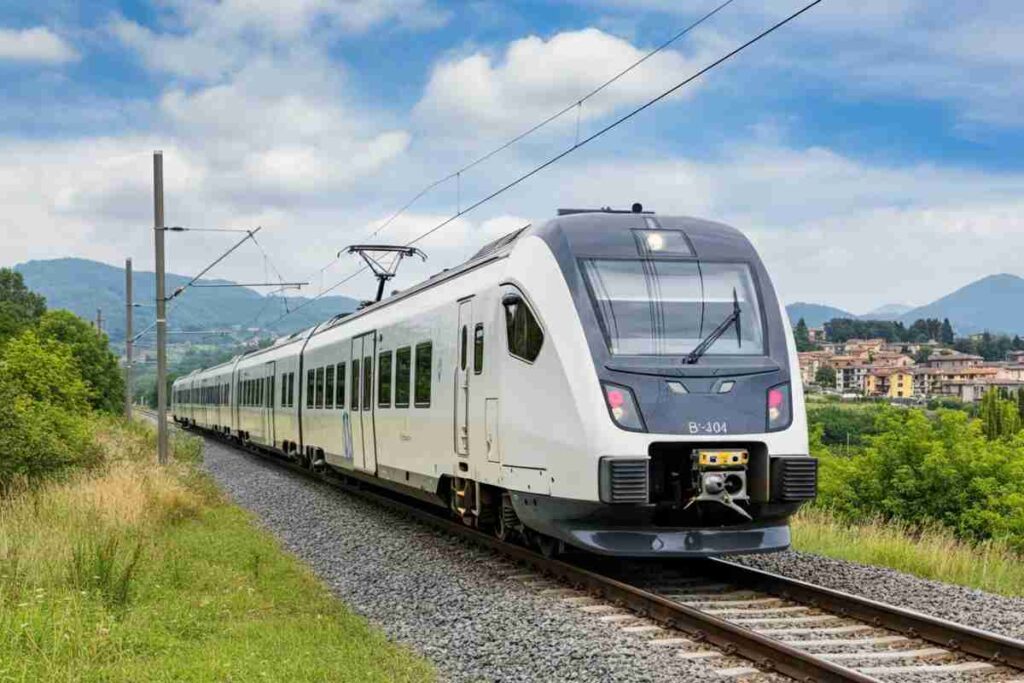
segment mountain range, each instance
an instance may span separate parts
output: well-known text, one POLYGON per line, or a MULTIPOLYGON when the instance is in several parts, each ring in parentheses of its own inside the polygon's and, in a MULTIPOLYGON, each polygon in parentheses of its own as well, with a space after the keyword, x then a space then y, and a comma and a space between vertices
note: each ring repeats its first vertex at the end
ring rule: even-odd
MULTIPOLYGON (((339 296, 326 296, 311 302, 295 313, 278 321, 287 310, 294 310, 310 300, 303 297, 267 297, 248 287, 193 287, 168 305, 168 329, 189 331, 231 330, 241 336, 258 331, 267 331, 273 334, 287 334, 310 326, 340 313, 353 311, 359 303, 355 299, 339 296)), ((123 269, 99 262, 76 258, 36 260, 17 265, 14 269, 22 274, 27 287, 46 297, 48 308, 69 310, 88 320, 96 320, 97 309, 102 310, 103 326, 113 343, 122 343, 125 336, 125 275, 123 269)), ((133 271, 133 300, 141 305, 134 309, 134 330, 137 334, 154 322, 155 274, 149 271, 133 271)), ((166 291, 168 296, 192 278, 174 274, 166 274, 166 291)), ((231 281, 212 279, 197 282, 206 285, 232 285, 231 281)))
POLYGON ((787 306, 787 312, 794 325, 802 317, 808 326, 817 327, 834 318, 844 318, 900 321, 907 325, 924 318, 949 319, 957 334, 967 335, 984 331, 1009 334, 1024 334, 1024 278, 1009 274, 998 274, 982 278, 923 306, 911 307, 898 304, 889 304, 862 315, 857 315, 835 307, 813 303, 797 302, 787 306))
MULTIPOLYGON (((845 318, 901 321, 908 325, 920 318, 949 318, 957 333, 963 335, 984 331, 1024 335, 1024 278, 1008 274, 998 274, 979 279, 924 306, 914 307, 898 304, 887 304, 861 315, 819 303, 796 302, 786 307, 794 326, 801 317, 811 327, 819 327, 832 318, 845 318)), ((304 297, 268 297, 246 287, 192 288, 169 308, 169 328, 173 330, 232 330, 240 334, 263 332, 286 334, 302 329, 340 313, 353 311, 359 302, 349 297, 327 296, 311 301, 304 297), (304 304, 303 309, 280 319, 287 310, 293 310, 304 304)), ((118 344, 124 340, 124 270, 99 262, 76 258, 31 261, 15 266, 29 288, 45 296, 49 307, 67 309, 89 320, 95 320, 97 309, 103 310, 105 332, 118 344)), ((153 272, 137 271, 133 275, 134 300, 143 305, 135 309, 135 331, 142 331, 154 320, 155 277, 153 272)), ((166 286, 168 294, 186 284, 190 278, 168 273, 166 286)), ((231 281, 210 279, 199 283, 229 285, 231 281)))

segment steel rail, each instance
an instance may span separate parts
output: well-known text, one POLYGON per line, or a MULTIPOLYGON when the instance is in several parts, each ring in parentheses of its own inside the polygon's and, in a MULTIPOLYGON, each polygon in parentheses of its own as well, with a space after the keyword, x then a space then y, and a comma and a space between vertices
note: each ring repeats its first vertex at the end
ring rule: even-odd
POLYGON ((711 558, 702 561, 715 576, 720 576, 746 587, 754 587, 766 593, 816 607, 879 627, 891 630, 995 663, 1024 670, 1024 641, 1018 640, 852 594, 719 559, 711 558))
POLYGON ((379 485, 379 481, 366 475, 346 472, 343 477, 312 471, 262 449, 242 446, 213 433, 197 430, 207 437, 285 468, 412 517, 441 531, 464 538, 541 572, 627 608, 641 616, 687 634, 696 641, 710 644, 729 654, 748 659, 764 670, 778 672, 800 681, 829 683, 833 682, 878 683, 877 679, 820 658, 728 621, 629 584, 561 560, 546 557, 526 547, 512 544, 437 514, 436 508, 426 508, 359 484, 379 485), (345 479, 353 479, 358 483, 354 484, 345 479))

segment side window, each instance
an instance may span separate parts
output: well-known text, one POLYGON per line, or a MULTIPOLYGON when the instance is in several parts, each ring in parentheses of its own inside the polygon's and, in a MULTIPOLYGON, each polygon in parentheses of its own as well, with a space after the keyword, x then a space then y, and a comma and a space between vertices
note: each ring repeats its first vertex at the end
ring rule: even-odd
POLYGON ((320 409, 324 408, 324 367, 316 368, 316 387, 315 389, 316 393, 315 408, 320 409))
POLYGON ((351 387, 351 391, 350 410, 357 411, 360 409, 359 397, 360 377, 360 362, 358 358, 352 360, 351 387))
POLYGON ((335 377, 335 368, 332 364, 326 367, 325 386, 325 408, 329 409, 333 409, 334 405, 335 385, 334 387, 335 377))
POLYGON ((410 391, 411 367, 411 347, 404 347, 397 350, 395 354, 396 371, 395 382, 395 408, 405 408, 409 407, 410 391))
POLYGON ((373 359, 370 355, 363 358, 363 369, 362 404, 363 410, 371 410, 373 359))
POLYGON ((282 375, 281 388, 280 403, 281 407, 287 407, 288 405, 287 388, 288 390, 288 374, 286 373, 282 375))
POLYGON ((509 354, 528 362, 533 362, 539 354, 543 343, 543 333, 535 317, 525 301, 520 299, 517 303, 505 304, 505 312, 508 347, 509 354))
POLYGON ((314 407, 315 389, 315 370, 311 369, 307 371, 306 403, 306 407, 310 409, 314 407))
POLYGON ((467 339, 468 335, 467 330, 467 326, 463 325, 461 329, 460 336, 460 370, 466 370, 467 364, 467 339))
POLYGON ((377 391, 379 407, 390 407, 392 395, 392 351, 379 353, 378 360, 378 384, 377 391))
POLYGON ((415 378, 414 401, 416 407, 429 407, 431 399, 432 347, 431 341, 416 345, 415 350, 415 378))
POLYGON ((479 323, 475 326, 474 335, 474 348, 473 365, 475 374, 481 374, 483 370, 484 350, 484 329, 483 324, 479 323))
POLYGON ((346 387, 346 363, 339 363, 337 366, 337 371, 336 375, 337 379, 336 402, 336 407, 340 409, 345 407, 346 387))

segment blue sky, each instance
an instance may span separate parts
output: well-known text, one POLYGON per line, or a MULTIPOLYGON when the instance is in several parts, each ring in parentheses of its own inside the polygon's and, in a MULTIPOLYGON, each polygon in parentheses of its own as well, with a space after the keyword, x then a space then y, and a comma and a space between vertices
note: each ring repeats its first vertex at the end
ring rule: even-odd
MULTIPOLYGON (((159 147, 167 154, 169 220, 193 225, 260 224, 274 265, 289 277, 316 276, 314 289, 345 276, 353 264, 330 262, 338 247, 362 238, 417 190, 573 100, 718 3, 669 0, 514 1, 370 0, 166 0, 143 2, 41 0, 0 5, 0 180, 2 264, 72 254, 117 263, 127 255, 146 265, 150 240, 149 153, 159 147)), ((410 279, 452 264, 500 232, 551 216, 559 205, 644 203, 662 212, 687 213, 729 222, 751 234, 787 299, 820 301, 861 311, 889 302, 921 304, 993 271, 1023 274, 1024 86, 1018 76, 1024 63, 1024 7, 1005 0, 941 6, 922 0, 825 1, 809 14, 561 164, 455 223, 425 245, 432 259, 410 279)), ((584 106, 580 124, 584 135, 652 96, 799 7, 800 2, 736 0, 712 20, 584 106)), ((572 143, 575 121, 570 117, 466 175, 459 190, 463 205, 572 143)), ((405 240, 449 215, 457 203, 454 186, 431 193, 382 236, 395 242, 405 240)), ((173 244, 171 269, 186 273, 198 268, 219 243, 189 237, 173 244)), ((222 276, 248 279, 270 266, 255 249, 225 265, 222 276)), ((359 296, 373 284, 356 281, 339 291, 359 296)))

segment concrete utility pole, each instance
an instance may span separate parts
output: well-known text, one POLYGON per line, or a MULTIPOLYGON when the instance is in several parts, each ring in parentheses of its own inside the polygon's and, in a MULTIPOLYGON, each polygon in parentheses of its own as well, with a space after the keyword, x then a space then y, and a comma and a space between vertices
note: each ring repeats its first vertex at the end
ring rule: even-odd
POLYGON ((125 418, 131 421, 132 415, 133 383, 133 302, 132 258, 128 258, 125 262, 125 277, 126 320, 125 337, 126 341, 125 358, 125 418))
POLYGON ((158 462, 165 465, 168 461, 167 404, 167 392, 166 381, 167 377, 166 356, 167 331, 166 324, 165 265, 165 245, 162 151, 155 151, 153 159, 154 187, 154 227, 155 249, 157 360, 157 394, 158 462))

